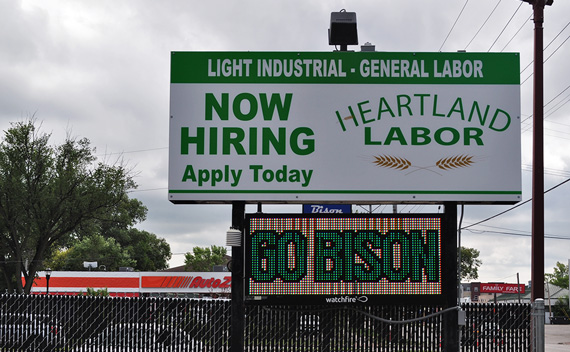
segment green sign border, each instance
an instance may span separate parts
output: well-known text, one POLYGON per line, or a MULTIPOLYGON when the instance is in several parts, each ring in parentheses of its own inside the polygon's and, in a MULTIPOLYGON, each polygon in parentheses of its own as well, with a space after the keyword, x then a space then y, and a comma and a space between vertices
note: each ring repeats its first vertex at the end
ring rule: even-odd
POLYGON ((186 83, 195 83, 226 84, 230 83, 297 84, 426 84, 507 85, 520 84, 520 62, 518 53, 472 53, 458 52, 454 53, 412 52, 171 52, 171 75, 170 80, 171 84, 186 83), (410 65, 415 62, 419 65, 424 62, 422 71, 429 77, 363 77, 360 73, 360 65, 363 60, 389 60, 399 65, 406 60, 410 65), (483 77, 434 77, 434 61, 438 62, 440 72, 446 60, 451 62, 459 60, 462 65, 466 61, 480 60, 483 64, 483 77), (301 59, 302 74, 299 78, 293 74, 289 77, 282 75, 278 77, 257 77, 257 68, 258 60, 280 60, 289 64, 301 59), (217 62, 223 63, 224 59, 241 67, 241 71, 237 71, 236 76, 225 77, 217 69, 217 62), (318 60, 330 70, 332 64, 336 71, 332 70, 328 77, 313 77, 312 60, 318 60), (246 76, 246 66, 243 60, 252 60, 248 68, 250 76, 246 76), (209 71, 220 76, 208 75, 209 71), (308 60, 306 66, 303 60, 308 60), (343 72, 345 75, 335 73, 343 72))

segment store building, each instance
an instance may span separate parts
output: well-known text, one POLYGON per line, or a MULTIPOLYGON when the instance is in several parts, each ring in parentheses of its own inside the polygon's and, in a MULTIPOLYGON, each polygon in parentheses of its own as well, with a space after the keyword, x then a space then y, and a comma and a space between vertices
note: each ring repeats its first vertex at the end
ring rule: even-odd
POLYGON ((35 279, 31 290, 31 294, 46 294, 49 290, 49 295, 75 295, 87 292, 88 288, 96 290, 106 289, 110 296, 117 297, 160 296, 187 297, 229 297, 231 292, 231 273, 227 272, 135 272, 75 271, 53 271, 46 277, 46 272, 40 271, 35 279))

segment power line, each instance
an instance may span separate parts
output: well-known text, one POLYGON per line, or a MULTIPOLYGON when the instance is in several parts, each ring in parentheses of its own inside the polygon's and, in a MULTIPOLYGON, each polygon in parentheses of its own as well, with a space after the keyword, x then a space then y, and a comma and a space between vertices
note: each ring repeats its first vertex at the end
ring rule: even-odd
MULTIPOLYGON (((558 37, 570 24, 570 21, 563 29, 559 31, 559 32, 546 46, 543 50, 543 53, 558 37)), ((552 52, 548 58, 543 61, 544 64, 554 53, 558 51, 563 44, 570 38, 570 36, 569 36, 552 52)), ((531 66, 534 61, 533 59, 521 72, 521 74, 529 67, 531 66)), ((533 74, 532 72, 522 83, 521 81, 521 85, 525 83, 533 74)))
MULTIPOLYGON (((481 234, 482 233, 489 233, 496 234, 513 236, 528 237, 532 237, 532 234, 515 233, 511 232, 497 231, 483 230, 479 230, 467 229, 468 232, 481 234)), ((544 237, 546 238, 553 239, 566 240, 570 240, 570 237, 555 235, 546 235, 545 233, 544 237)))
POLYGON ((488 21, 492 15, 498 7, 502 0, 501 0, 497 2, 497 3, 486 19, 481 26, 477 31, 473 37, 465 47, 466 50, 480 32, 485 25, 488 21))
POLYGON ((168 149, 168 147, 159 147, 161 148, 143 149, 130 151, 116 152, 115 152, 100 154, 95 155, 99 157, 105 156, 118 155, 134 153, 144 152, 161 150, 168 149))
POLYGON ((549 42, 550 43, 546 45, 544 49, 545 50, 553 43, 555 39, 557 39, 560 34, 570 25, 570 22, 568 22, 560 32, 559 30, 559 33, 549 42))
POLYGON ((504 31, 510 23, 520 8, 523 2, 521 2, 509 20, 505 25, 493 43, 489 49, 488 52, 490 51, 504 31))
MULTIPOLYGON (((503 230, 511 232, 518 232, 516 233, 531 235, 531 232, 529 231, 520 230, 507 228, 503 227, 488 225, 481 225, 481 226, 490 228, 495 229, 503 230)), ((561 235, 547 234, 545 235, 552 236, 559 236, 561 235)), ((567 237, 565 236, 560 236, 563 237, 567 237)), ((473 230, 476 231, 478 230, 473 230)))
POLYGON ((562 46, 564 44, 570 39, 570 34, 553 52, 543 61, 544 63, 548 61, 562 46))
POLYGON ((458 21, 461 15, 465 9, 469 1, 470 0, 466 0, 465 3, 462 8, 454 23, 446 37, 443 42, 439 50, 441 53, 441 51, 443 47, 450 35, 458 21))
POLYGON ((527 23, 531 23, 529 21, 531 18, 533 14, 531 13, 528 18, 527 18, 516 32, 507 43, 503 48, 501 51, 502 52, 504 51, 511 42, 518 34, 527 23))
MULTIPOLYGON (((478 225, 482 223, 495 218, 519 207, 533 200, 531 198, 514 206, 508 209, 497 214, 487 218, 478 222, 462 228, 463 229, 467 229, 473 226, 478 225)), ((556 185, 545 191, 544 190, 544 194, 545 194, 553 190, 570 181, 570 177, 564 181, 556 185)))
MULTIPOLYGON (((569 85, 548 102, 542 106, 545 108, 561 95, 567 90, 570 88, 570 85, 569 85)), ((532 118, 533 114, 530 115, 522 121, 521 120, 521 124, 525 123, 528 120, 532 118)), ((525 130, 522 131, 522 133, 529 131, 532 127, 532 124, 529 124, 529 127, 525 130)), ((563 98, 566 99, 567 97, 563 98)))
MULTIPOLYGON (((565 100, 568 99, 570 96, 569 94, 567 97, 565 97, 562 101, 558 103, 546 112, 548 114, 544 117, 546 118, 552 115, 561 108, 565 105, 570 102, 570 100, 565 100), (558 105, 560 106, 557 106, 558 105)), ((552 122, 551 120, 550 122, 552 122)), ((553 123, 555 123, 554 121, 553 123)))

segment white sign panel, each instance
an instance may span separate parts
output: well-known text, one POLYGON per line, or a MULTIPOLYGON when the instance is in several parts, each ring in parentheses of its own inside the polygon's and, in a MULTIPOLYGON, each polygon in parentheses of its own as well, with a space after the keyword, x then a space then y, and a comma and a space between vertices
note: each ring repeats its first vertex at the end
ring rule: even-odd
POLYGON ((417 203, 451 201, 470 203, 515 203, 521 199, 521 168, 519 54, 457 53, 292 53, 288 52, 268 53, 174 52, 172 56, 169 164, 169 200, 175 203, 225 203, 235 201, 289 203, 329 202, 375 203, 392 201, 417 203))

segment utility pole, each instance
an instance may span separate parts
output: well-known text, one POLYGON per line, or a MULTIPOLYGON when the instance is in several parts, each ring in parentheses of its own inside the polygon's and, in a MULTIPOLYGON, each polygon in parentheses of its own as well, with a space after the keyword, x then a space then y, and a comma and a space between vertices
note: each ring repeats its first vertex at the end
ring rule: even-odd
POLYGON ((544 298, 544 157, 543 118, 544 93, 543 88, 544 84, 543 69, 543 33, 544 11, 545 5, 552 5, 553 0, 523 0, 533 5, 534 17, 534 75, 533 79, 534 83, 533 90, 533 149, 532 192, 532 253, 531 276, 532 283, 531 294, 532 301, 540 298, 544 298))
MULTIPOLYGON (((522 0, 533 5, 534 17, 534 58, 533 113, 533 159, 532 182, 532 233, 531 264, 531 300, 533 305, 543 303, 544 297, 544 153, 543 122, 544 91, 543 62, 543 34, 544 12, 545 5, 552 5, 553 0, 522 0)), ((532 352, 538 352, 544 351, 544 316, 540 317, 534 312, 532 316, 533 335, 532 352)), ((537 314, 544 314, 540 308, 537 314)))

